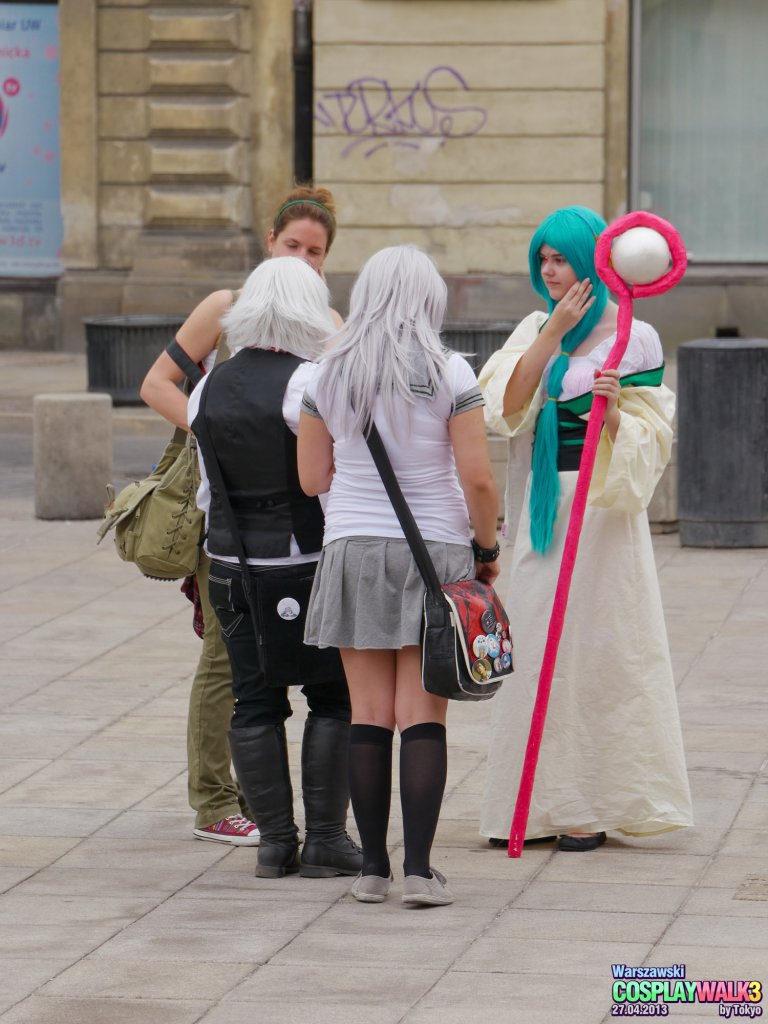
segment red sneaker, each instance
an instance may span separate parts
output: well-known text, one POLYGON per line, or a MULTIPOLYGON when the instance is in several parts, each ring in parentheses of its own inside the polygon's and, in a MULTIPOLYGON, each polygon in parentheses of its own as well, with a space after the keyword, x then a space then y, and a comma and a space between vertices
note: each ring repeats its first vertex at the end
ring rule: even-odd
POLYGON ((260 833, 255 823, 241 815, 230 815, 207 827, 194 829, 193 835, 199 839, 227 843, 231 845, 255 847, 259 845, 260 839, 260 833))

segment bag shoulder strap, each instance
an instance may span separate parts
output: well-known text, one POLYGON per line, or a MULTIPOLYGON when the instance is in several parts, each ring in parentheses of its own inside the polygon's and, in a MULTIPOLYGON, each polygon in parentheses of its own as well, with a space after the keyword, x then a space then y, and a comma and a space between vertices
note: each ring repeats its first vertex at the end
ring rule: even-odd
MULTIPOLYGON (((205 374, 186 352, 175 338, 166 348, 166 352, 187 377, 183 387, 184 394, 188 396, 193 388, 202 380, 205 374)), ((229 357, 230 353, 226 343, 223 329, 218 335, 214 348, 216 355, 214 363, 214 368, 229 357)), ((173 443, 183 444, 188 436, 186 432, 177 427, 171 439, 173 443)))
MULTIPOLYGON (((193 386, 200 382, 204 374, 200 368, 190 357, 176 339, 168 344, 165 350, 169 356, 183 372, 193 386)), ((226 341, 225 332, 221 330, 213 347, 216 352, 214 366, 225 360, 230 354, 226 341)), ((232 291, 232 300, 230 306, 234 305, 241 294, 242 289, 232 291)))
POLYGON ((214 362, 214 368, 228 359, 231 353, 227 344, 225 332, 222 330, 219 334, 215 347, 216 355, 214 362))
POLYGON ((192 360, 175 338, 166 348, 165 351, 181 370, 192 384, 195 385, 201 380, 204 374, 199 367, 192 360))
MULTIPOLYGON (((175 338, 164 350, 182 371, 192 386, 197 385, 204 375, 204 371, 194 362, 175 338)), ((216 352, 214 366, 218 365, 229 357, 230 351, 227 345, 225 332, 221 329, 212 350, 216 352)), ((232 293, 235 295, 240 293, 232 293)))
POLYGON ((424 540, 409 506, 404 497, 385 447, 375 423, 370 422, 365 438, 375 464, 404 533, 428 592, 433 600, 444 601, 441 585, 424 540))

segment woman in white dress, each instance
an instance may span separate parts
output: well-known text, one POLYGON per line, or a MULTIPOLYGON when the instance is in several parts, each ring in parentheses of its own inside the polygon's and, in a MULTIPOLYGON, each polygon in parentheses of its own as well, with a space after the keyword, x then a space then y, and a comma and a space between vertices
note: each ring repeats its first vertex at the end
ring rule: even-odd
POLYGON ((692 813, 671 664, 646 509, 671 452, 674 396, 662 383, 663 355, 658 335, 650 325, 633 319, 629 343, 618 370, 600 371, 615 340, 618 309, 594 269, 594 245, 606 222, 585 207, 570 207, 550 214, 534 233, 529 252, 532 286, 547 302, 549 312, 534 312, 524 319, 501 350, 493 355, 480 374, 488 427, 510 439, 510 475, 521 463, 521 448, 535 436, 531 474, 508 480, 507 531, 515 537, 509 597, 505 603, 514 629, 516 681, 502 689, 494 702, 486 786, 482 806, 480 831, 494 845, 507 846, 592 395, 603 394, 607 402, 541 746, 526 834, 527 841, 557 838, 560 850, 583 851, 598 848, 612 829, 628 835, 647 835, 692 825, 692 813), (509 512, 517 489, 526 486, 515 535, 509 512))

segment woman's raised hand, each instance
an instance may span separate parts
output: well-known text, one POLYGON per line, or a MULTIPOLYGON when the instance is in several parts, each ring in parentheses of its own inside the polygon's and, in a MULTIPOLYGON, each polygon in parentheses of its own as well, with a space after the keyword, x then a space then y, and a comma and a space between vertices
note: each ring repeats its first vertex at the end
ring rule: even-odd
POLYGON ((595 302, 595 297, 592 293, 592 282, 587 278, 582 281, 575 283, 558 302, 553 311, 547 324, 562 337, 580 322, 583 317, 595 302))
POLYGON ((505 388, 502 410, 505 417, 516 414, 533 394, 550 357, 560 350, 563 337, 576 326, 595 302, 595 298, 592 294, 592 284, 588 278, 574 283, 557 303, 549 318, 544 324, 536 339, 518 361, 505 388))

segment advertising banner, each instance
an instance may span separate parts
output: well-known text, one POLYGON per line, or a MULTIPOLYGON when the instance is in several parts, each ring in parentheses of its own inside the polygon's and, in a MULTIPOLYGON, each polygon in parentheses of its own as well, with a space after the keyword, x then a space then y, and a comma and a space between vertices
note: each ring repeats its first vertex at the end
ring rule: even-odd
POLYGON ((46 277, 61 273, 60 254, 62 231, 60 205, 59 62, 58 7, 53 4, 0 4, 0 276, 46 277))

